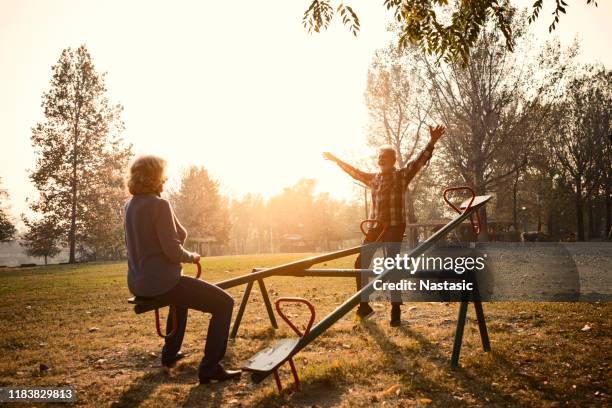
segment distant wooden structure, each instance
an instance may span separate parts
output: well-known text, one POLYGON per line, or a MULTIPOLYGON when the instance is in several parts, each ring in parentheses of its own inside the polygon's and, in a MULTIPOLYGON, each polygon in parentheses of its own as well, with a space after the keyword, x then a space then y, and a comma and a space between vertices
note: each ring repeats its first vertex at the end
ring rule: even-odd
POLYGON ((186 246, 191 250, 194 251, 203 256, 207 256, 218 255, 221 251, 221 247, 218 243, 216 238, 212 236, 207 236, 205 237, 188 237, 186 246))

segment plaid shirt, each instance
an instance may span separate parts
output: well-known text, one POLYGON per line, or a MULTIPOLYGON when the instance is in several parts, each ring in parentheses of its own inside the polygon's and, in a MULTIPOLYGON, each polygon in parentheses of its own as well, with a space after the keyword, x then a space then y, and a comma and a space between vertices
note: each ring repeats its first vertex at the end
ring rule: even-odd
POLYGON ((428 145, 419 155, 415 160, 409 162, 405 167, 386 173, 372 173, 364 172, 349 165, 343 162, 338 162, 340 167, 353 178, 363 183, 371 189, 372 207, 370 214, 370 218, 380 220, 386 222, 391 226, 397 226, 406 222, 404 199, 407 187, 409 183, 423 166, 428 162, 432 155, 433 146, 428 145))

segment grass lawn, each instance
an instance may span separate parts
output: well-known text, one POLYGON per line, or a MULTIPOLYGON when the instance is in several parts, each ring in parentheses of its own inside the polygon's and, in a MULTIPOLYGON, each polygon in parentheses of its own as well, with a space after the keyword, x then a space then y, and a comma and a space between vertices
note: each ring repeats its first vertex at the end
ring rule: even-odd
MULTIPOLYGON (((443 406, 611 406, 612 306, 607 303, 484 303, 493 352, 482 353, 474 312, 470 305, 459 369, 448 368, 458 304, 416 303, 403 306, 403 327, 391 328, 388 324, 389 304, 374 304, 377 313, 367 324, 355 324, 352 312, 294 358, 302 380, 302 391, 293 392, 288 367, 280 371, 287 391, 278 396, 272 377, 255 386, 245 374, 239 382, 198 386, 197 373, 208 316, 191 311, 183 350, 190 354, 169 374, 160 370, 159 355, 162 341, 155 333, 153 314, 135 315, 126 300, 129 295, 126 284, 124 263, 98 263, 72 266, 57 266, 0 270, 0 386, 71 386, 77 390, 78 405, 91 406, 300 406, 443 406), (41 371, 41 363, 49 368, 41 371)), ((354 280, 347 278, 300 278, 276 277, 265 280, 273 302, 278 296, 303 296, 317 305, 317 319, 326 315, 354 291, 354 280)), ((254 290, 237 337, 230 342, 225 364, 234 368, 268 343, 292 334, 281 320, 277 331, 271 330, 260 294, 254 290)), ((254 266, 272 266, 306 256, 302 253, 207 258, 203 260, 203 279, 214 282, 249 272, 254 266)), ((328 263, 328 267, 351 267, 352 258, 328 263)), ((244 286, 230 290, 238 306, 244 286)), ((288 313, 306 318, 306 312, 296 308, 288 313)), ((194 275, 196 269, 189 264, 185 273, 194 275)))

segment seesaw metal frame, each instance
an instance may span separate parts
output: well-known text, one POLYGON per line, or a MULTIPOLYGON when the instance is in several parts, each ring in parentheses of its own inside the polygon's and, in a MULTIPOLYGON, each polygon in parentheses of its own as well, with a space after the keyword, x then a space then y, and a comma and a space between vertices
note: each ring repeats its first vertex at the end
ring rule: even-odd
MULTIPOLYGON (((455 271, 441 270, 420 270, 404 278, 409 279, 421 279, 421 278, 450 280, 454 279, 465 280, 473 284, 474 289, 470 292, 462 291, 461 295, 450 366, 454 368, 458 366, 469 301, 474 304, 482 345, 485 352, 490 351, 490 343, 477 280, 475 275, 469 271, 459 276, 455 271)), ((363 276, 367 274, 371 277, 379 276, 370 269, 304 269, 285 276, 300 277, 331 277, 342 278, 363 276)), ((231 338, 235 338, 247 305, 253 285, 251 281, 244 293, 230 334, 231 338)), ((271 325, 274 329, 278 328, 277 320, 272 310, 270 298, 261 279, 260 289, 271 325)), ((255 273, 262 269, 254 269, 255 273)))
MULTIPOLYGON (((266 306, 271 305, 262 278, 273 276, 304 276, 353 277, 370 270, 354 269, 308 269, 312 265, 358 253, 364 246, 358 246, 352 248, 314 257, 273 268, 260 270, 255 269, 251 274, 221 282, 217 285, 223 288, 232 287, 242 283, 261 279, 260 287, 266 306)), ((300 351, 324 332, 356 306, 361 300, 361 296, 369 296, 374 290, 375 280, 388 281, 393 270, 388 269, 378 275, 363 288, 348 299, 314 326, 303 336, 298 339, 293 349, 287 352, 284 359, 278 359, 277 364, 266 371, 253 371, 252 378, 254 382, 260 382, 281 365, 300 351)), ((470 300, 474 303, 479 327, 482 344, 484 351, 490 351, 490 344, 483 310, 475 278, 465 274, 460 277, 475 282, 475 289, 470 292, 462 292, 458 314, 458 318, 450 364, 453 369, 458 365, 466 318, 468 304, 470 300)), ((486 204, 491 196, 474 196, 461 206, 465 210, 457 215, 454 219, 408 253, 407 257, 417 257, 423 254, 465 220, 472 217, 474 213, 486 204)), ((408 278, 426 277, 430 278, 457 279, 458 275, 452 271, 419 271, 408 278)), ((231 334, 236 335, 245 308, 252 288, 252 283, 251 288, 245 291, 231 334)), ((276 327, 271 307, 267 307, 272 325, 276 327)))
MULTIPOLYGON (((371 270, 355 269, 309 269, 314 265, 359 253, 364 247, 372 244, 366 244, 304 259, 265 269, 254 269, 250 274, 228 279, 215 284, 223 290, 247 284, 230 334, 232 338, 236 336, 254 284, 257 280, 272 327, 279 328, 263 279, 274 276, 282 276, 303 277, 307 276, 330 277, 354 277, 364 272, 371 272, 371 270)), ((282 365, 328 329, 351 310, 365 297, 374 292, 375 281, 388 281, 394 271, 387 268, 360 290, 355 293, 302 336, 295 340, 295 344, 275 359, 274 363, 264 370, 251 370, 253 382, 258 383, 274 372, 282 365)), ((468 292, 462 292, 450 366, 455 368, 458 364, 464 329, 468 304, 470 300, 474 303, 483 347, 484 351, 490 351, 490 346, 485 319, 475 277, 471 275, 475 290, 468 292)), ((473 215, 490 200, 490 196, 477 196, 470 188, 459 188, 472 191, 472 197, 460 206, 463 210, 451 205, 459 214, 451 221, 408 253, 407 257, 417 257, 423 254, 469 217, 475 230, 473 215)), ((431 278, 450 279, 459 277, 452 271, 419 271, 408 278, 426 277, 431 278)), ((136 304, 135 309, 136 313, 143 313, 164 306, 132 302, 136 304)), ((457 188, 444 191, 444 200, 448 202, 447 193, 457 188)), ((463 274, 460 278, 470 278, 463 274)))
MULTIPOLYGON (((360 302, 361 296, 368 296, 375 290, 374 285, 376 281, 384 281, 388 279, 393 271, 392 269, 386 269, 362 289, 354 294, 336 309, 312 328, 309 333, 301 338, 291 355, 297 353, 352 309, 360 302)), ((458 215, 450 222, 435 233, 428 239, 417 246, 406 255, 409 257, 417 257, 423 254, 439 241, 447 234, 469 217, 489 200, 491 196, 481 196, 477 201, 474 196, 470 203, 462 213, 458 215)), ((465 306, 465 312, 467 309, 467 302, 465 306)))

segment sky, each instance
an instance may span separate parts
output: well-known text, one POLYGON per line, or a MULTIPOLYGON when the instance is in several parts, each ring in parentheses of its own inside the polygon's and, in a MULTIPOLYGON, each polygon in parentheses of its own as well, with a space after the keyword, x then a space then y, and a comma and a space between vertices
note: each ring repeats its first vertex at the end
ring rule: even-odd
MULTIPOLYGON (((178 185, 181 172, 191 164, 205 166, 220 183, 223 193, 236 198, 251 191, 269 197, 303 177, 316 178, 319 190, 338 198, 351 198, 356 188, 342 172, 320 156, 326 150, 354 162, 371 154, 365 142, 368 116, 363 97, 367 71, 376 49, 386 45, 390 35, 385 29, 391 17, 379 1, 359 0, 349 1, 361 19, 361 32, 355 39, 337 19, 323 34, 307 34, 300 22, 308 0, 231 1, 161 1, 0 0, 0 179, 10 195, 9 213, 16 220, 27 208, 26 200, 37 195, 28 178, 28 171, 34 168, 35 158, 30 142, 31 127, 42 120, 41 96, 48 88, 52 68, 63 48, 87 45, 98 72, 106 72, 109 100, 124 105, 125 140, 132 144, 136 154, 153 153, 167 158, 170 187, 178 185)), ((577 35, 583 42, 582 61, 612 64, 609 41, 612 36, 612 1, 599 1, 599 8, 584 6, 585 1, 572 1, 555 34, 567 46, 577 35)), ((532 29, 540 42, 554 37, 547 33, 550 11, 546 8, 532 29)), ((529 6, 532 0, 519 0, 514 3, 529 6)))

